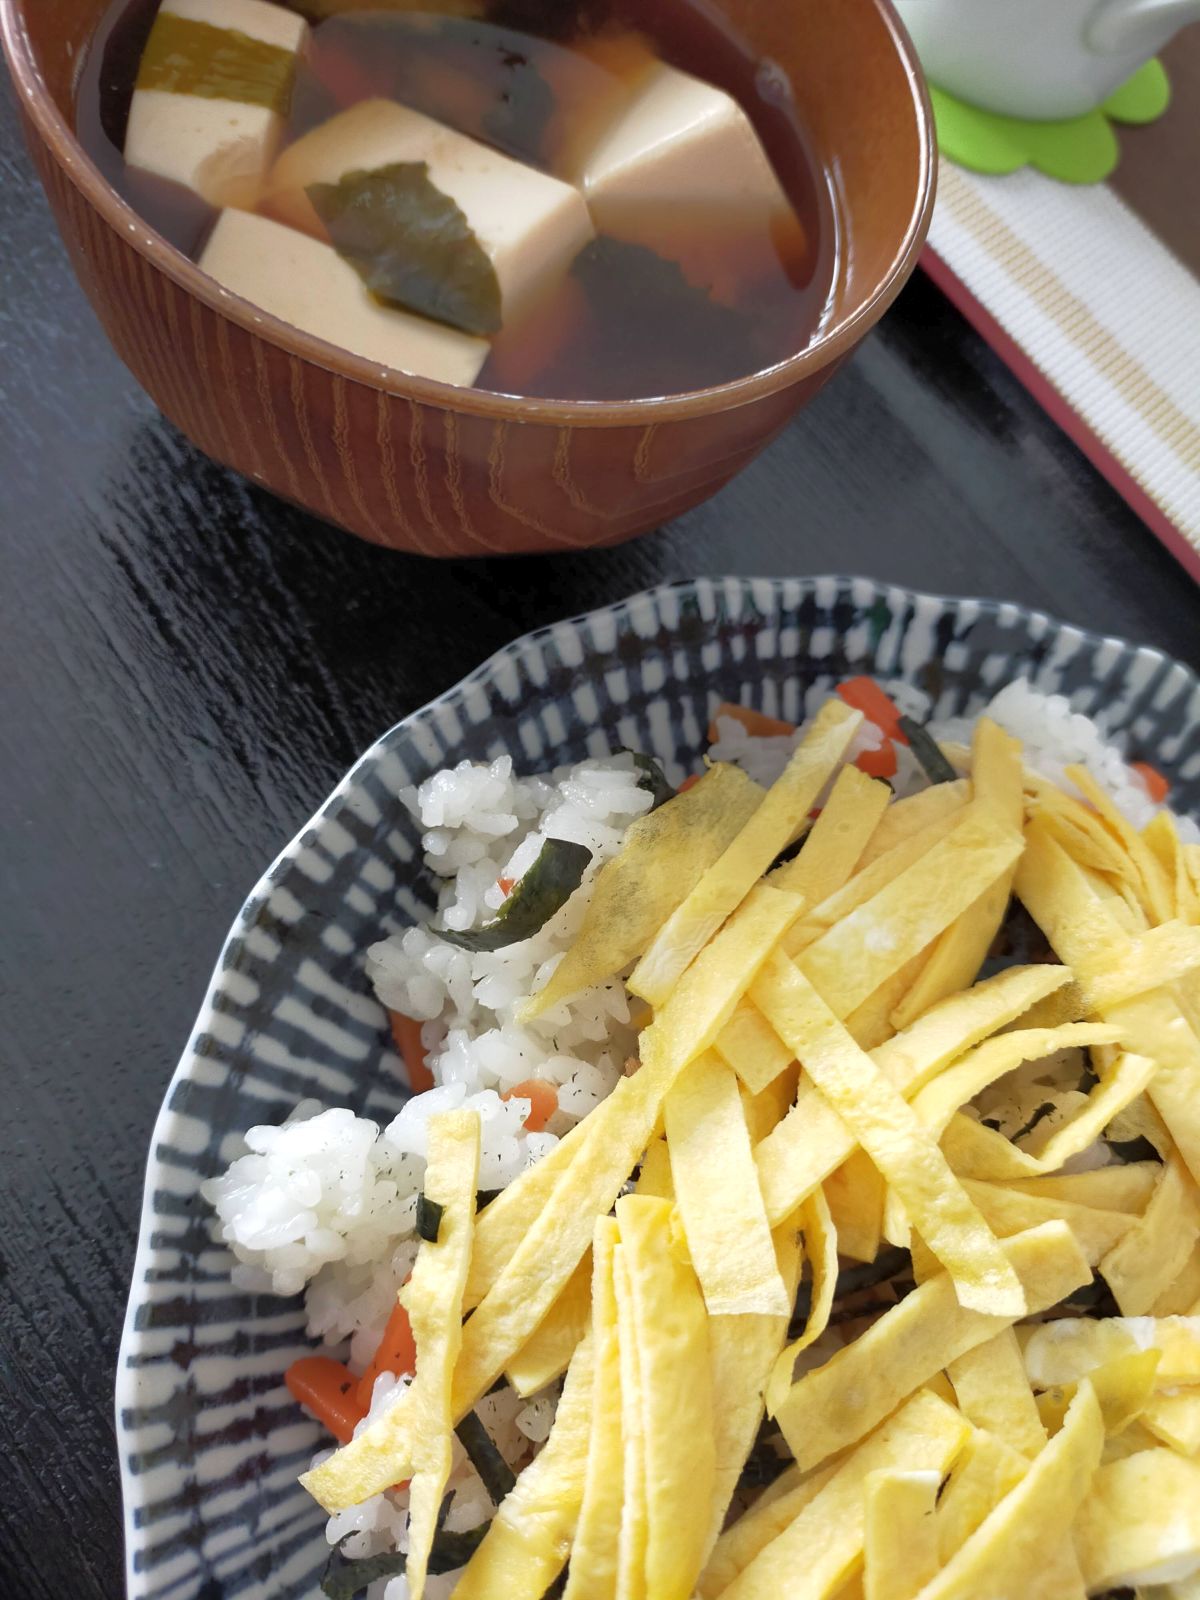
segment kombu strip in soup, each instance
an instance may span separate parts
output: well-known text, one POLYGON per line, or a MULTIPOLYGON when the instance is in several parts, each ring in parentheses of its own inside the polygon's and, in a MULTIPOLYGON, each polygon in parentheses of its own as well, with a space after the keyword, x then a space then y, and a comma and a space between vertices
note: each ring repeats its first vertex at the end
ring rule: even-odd
POLYGON ((289 110, 296 59, 291 51, 233 30, 161 11, 150 33, 138 71, 136 88, 263 106, 283 116, 289 110))
POLYGON ((482 337, 496 333, 501 325, 501 291, 495 268, 457 203, 431 182, 426 162, 399 162, 371 171, 351 171, 335 182, 310 185, 306 191, 336 250, 353 266, 369 290, 382 301, 482 337))

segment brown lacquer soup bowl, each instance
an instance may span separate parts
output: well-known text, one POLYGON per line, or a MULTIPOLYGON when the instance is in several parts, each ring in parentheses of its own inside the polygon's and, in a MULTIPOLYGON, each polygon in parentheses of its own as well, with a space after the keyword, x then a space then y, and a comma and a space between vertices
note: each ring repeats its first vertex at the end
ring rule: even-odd
POLYGON ((807 124, 813 155, 834 178, 841 242, 828 317, 807 347, 768 370, 711 388, 663 398, 610 402, 522 399, 441 384, 380 367, 298 331, 224 291, 131 211, 84 152, 74 133, 75 84, 107 0, 0 0, 4 43, 32 153, 78 276, 115 349, 164 413, 206 453, 302 507, 378 544, 439 556, 554 550, 611 544, 650 529, 710 496, 754 457, 819 389, 887 308, 912 270, 927 229, 934 192, 934 149, 928 100, 912 48, 886 0, 711 0, 712 15, 736 29, 752 52, 786 76, 807 124))

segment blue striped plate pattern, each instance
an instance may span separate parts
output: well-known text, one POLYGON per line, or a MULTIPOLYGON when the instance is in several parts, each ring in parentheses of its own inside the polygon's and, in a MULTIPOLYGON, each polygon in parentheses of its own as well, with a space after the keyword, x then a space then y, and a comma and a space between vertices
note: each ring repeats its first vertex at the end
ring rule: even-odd
POLYGON ((167 1091, 152 1141, 139 1242, 117 1375, 117 1430, 124 1489, 129 1600, 311 1600, 325 1554, 321 1515, 294 1480, 320 1442, 319 1430, 290 1402, 281 1375, 306 1348, 300 1303, 241 1294, 230 1285, 231 1256, 214 1242, 198 1186, 237 1154, 240 1135, 253 1123, 279 1121, 306 1095, 386 1121, 402 1095, 383 1013, 371 995, 362 965, 368 943, 422 915, 431 895, 420 871, 418 835, 396 793, 449 763, 510 753, 519 769, 535 770, 625 746, 653 753, 676 779, 695 766, 711 707, 722 698, 794 720, 837 678, 860 671, 916 683, 932 695, 938 717, 967 711, 1022 673, 1097 719, 1136 756, 1150 756, 1172 778, 1174 802, 1200 812, 1200 683, 1192 672, 1158 652, 1086 633, 1012 604, 935 598, 858 579, 820 577, 790 580, 700 579, 658 589, 524 637, 375 743, 251 892, 222 951, 192 1037, 167 1091))

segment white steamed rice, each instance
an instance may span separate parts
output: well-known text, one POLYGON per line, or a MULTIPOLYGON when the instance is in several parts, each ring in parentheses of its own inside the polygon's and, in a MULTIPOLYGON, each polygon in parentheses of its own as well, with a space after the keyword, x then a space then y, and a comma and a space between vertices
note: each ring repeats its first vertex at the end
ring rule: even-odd
MULTIPOLYGON (((631 756, 623 754, 521 779, 506 756, 486 765, 463 762, 399 796, 421 826, 425 863, 442 881, 435 920, 454 930, 474 929, 492 920, 504 899, 499 879, 518 880, 550 837, 580 842, 594 853, 581 887, 536 936, 492 953, 470 953, 445 943, 430 926, 411 927, 369 947, 367 972, 383 1005, 418 1020, 436 1088, 411 1098, 385 1129, 348 1111, 303 1101, 282 1126, 251 1128, 243 1155, 201 1191, 217 1212, 216 1230, 236 1255, 235 1282, 248 1289, 286 1295, 305 1291, 309 1333, 361 1372, 369 1362, 416 1254, 415 1211, 423 1180, 428 1116, 459 1105, 478 1110, 482 1125, 481 1188, 498 1190, 553 1148, 561 1135, 610 1093, 636 1043, 626 990, 619 978, 577 995, 529 1025, 517 1021, 522 1002, 545 984, 582 923, 596 870, 617 852, 629 825, 651 806, 631 756), (559 1110, 544 1133, 524 1130, 528 1100, 500 1096, 530 1077, 548 1080, 558 1089, 559 1110)), ((1040 693, 1020 679, 994 697, 986 713, 1022 742, 1028 765, 1066 788, 1065 766, 1084 764, 1135 826, 1143 827, 1157 809, 1141 779, 1089 719, 1073 711, 1065 697, 1040 693)), ((406 1547, 406 1496, 387 1493, 328 1521, 330 1544, 352 1535, 344 1553, 358 1557, 406 1547)), ((516 1466, 547 1435, 553 1415, 553 1393, 527 1403, 505 1390, 482 1402, 485 1419, 502 1453, 516 1466)), ((720 718, 711 758, 736 762, 764 785, 775 780, 803 734, 753 739, 736 719, 720 718)), ((449 1528, 470 1529, 490 1514, 490 1502, 456 1442, 449 1528)), ((928 697, 907 685, 885 685, 904 711, 921 719, 929 713, 928 697)), ((926 782, 910 752, 900 747, 896 791, 906 793, 926 782)), ((405 1382, 385 1373, 376 1381, 370 1418, 395 1399, 405 1382)), ((930 724, 940 741, 969 743, 973 718, 930 724)), ((1014 1118, 1026 1099, 1002 1100, 1029 1085, 1015 1076, 990 1109, 1014 1118)), ((407 1600, 407 1583, 402 1576, 372 1587, 372 1600, 407 1600)), ((861 729, 851 756, 882 741, 870 724, 861 729)), ((450 1594, 454 1575, 429 1580, 431 1600, 450 1594)), ((1200 842, 1200 828, 1180 817, 1181 836, 1200 842)))

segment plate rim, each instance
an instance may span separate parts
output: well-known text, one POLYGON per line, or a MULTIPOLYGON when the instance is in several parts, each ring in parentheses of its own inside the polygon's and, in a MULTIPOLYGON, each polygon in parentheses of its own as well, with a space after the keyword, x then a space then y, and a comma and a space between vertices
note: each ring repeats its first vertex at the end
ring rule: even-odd
POLYGON ((836 589, 859 586, 912 603, 957 609, 968 605, 983 615, 1007 612, 1067 639, 1074 647, 1114 647, 1183 674, 1192 694, 1200 694, 1200 671, 1155 645, 1138 644, 1120 635, 1095 631, 1023 602, 969 595, 943 594, 859 574, 821 573, 759 577, 733 574, 692 576, 645 587, 614 601, 539 625, 503 644, 455 682, 390 725, 361 752, 313 812, 273 857, 242 901, 221 944, 196 1015, 179 1056, 163 1088, 146 1150, 136 1247, 131 1265, 114 1378, 113 1418, 120 1487, 126 1597, 134 1595, 134 1556, 136 1547, 134 1475, 128 1464, 122 1411, 133 1408, 136 1369, 127 1360, 136 1342, 137 1289, 158 1248, 150 1244, 157 1148, 162 1140, 175 1088, 186 1076, 194 1055, 193 1044, 209 1019, 229 952, 242 936, 249 912, 271 890, 273 875, 354 783, 356 776, 398 731, 465 696, 471 687, 493 676, 502 662, 562 629, 579 629, 597 618, 623 616, 665 594, 696 594, 706 589, 715 593, 732 585, 746 595, 766 588, 778 597, 786 586, 799 586, 801 594, 832 585, 836 589))

